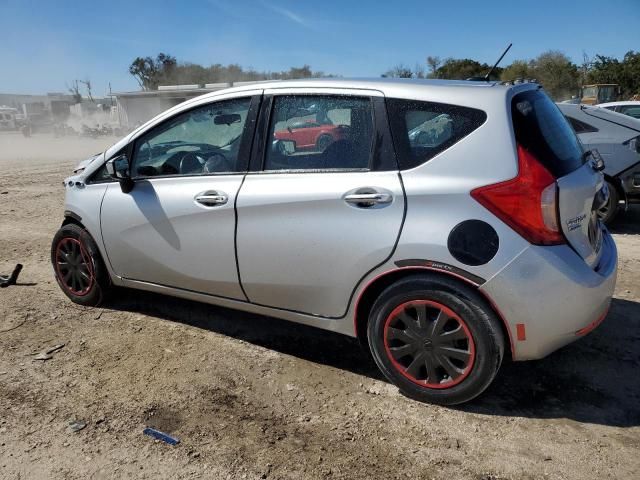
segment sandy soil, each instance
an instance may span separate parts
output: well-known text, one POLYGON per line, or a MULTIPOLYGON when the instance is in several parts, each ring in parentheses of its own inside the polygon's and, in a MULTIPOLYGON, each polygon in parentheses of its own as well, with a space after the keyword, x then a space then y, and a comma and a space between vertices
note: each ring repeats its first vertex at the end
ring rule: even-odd
POLYGON ((383 380, 372 363, 349 338, 277 320, 139 292, 123 292, 105 309, 85 309, 71 303, 56 286, 49 263, 49 242, 62 220, 64 191, 60 183, 78 160, 102 149, 114 139, 55 139, 44 136, 26 139, 18 135, 0 134, 0 273, 8 273, 18 261, 25 265, 19 285, 0 290, 0 479, 223 478, 297 478, 531 479, 640 478, 640 415, 640 209, 635 209, 614 227, 621 260, 617 294, 608 320, 591 335, 541 361, 505 364, 495 383, 479 400, 460 408, 444 408, 412 402, 383 380), (177 436, 182 442, 175 448, 142 435, 144 426, 153 426, 177 436), (58 344, 65 344, 49 361, 38 361, 34 355, 58 344), (71 421, 83 421, 87 427, 75 433, 69 427, 71 421))

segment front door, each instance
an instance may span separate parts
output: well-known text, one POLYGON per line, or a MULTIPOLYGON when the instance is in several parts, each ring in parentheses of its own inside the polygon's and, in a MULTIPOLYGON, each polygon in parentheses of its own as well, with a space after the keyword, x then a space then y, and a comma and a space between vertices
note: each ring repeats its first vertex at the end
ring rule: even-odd
POLYGON ((118 184, 109 184, 101 210, 102 232, 109 262, 116 274, 127 279, 142 281, 230 298, 244 300, 237 273, 234 242, 235 222, 234 203, 247 168, 253 121, 246 122, 256 109, 251 107, 252 97, 247 97, 204 104, 174 116, 155 126, 137 138, 131 148, 130 169, 136 184, 131 192, 123 193, 118 184))
POLYGON ((268 128, 266 146, 260 170, 248 174, 239 193, 237 204, 238 224, 237 242, 239 269, 243 286, 250 301, 257 304, 337 319, 345 314, 354 288, 366 273, 385 261, 392 253, 401 228, 405 202, 397 167, 377 168, 381 148, 385 147, 378 125, 387 121, 380 118, 381 95, 377 92, 337 92, 331 95, 297 93, 275 95, 268 128), (280 141, 276 133, 301 122, 322 117, 342 131, 323 147, 299 149, 294 140, 280 141))

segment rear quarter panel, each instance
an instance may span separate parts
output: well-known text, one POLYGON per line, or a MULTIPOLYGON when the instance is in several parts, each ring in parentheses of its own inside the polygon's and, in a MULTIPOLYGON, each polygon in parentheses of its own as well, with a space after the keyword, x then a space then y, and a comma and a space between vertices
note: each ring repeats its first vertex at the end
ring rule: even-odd
POLYGON ((491 278, 529 244, 471 197, 470 192, 477 187, 491 184, 513 178, 517 175, 517 157, 510 112, 510 91, 502 86, 489 91, 485 90, 482 95, 442 100, 436 98, 424 97, 425 101, 441 101, 481 109, 488 115, 484 124, 445 151, 419 166, 401 173, 407 197, 407 217, 393 261, 414 258, 433 260, 453 265, 485 279, 491 278), (448 251, 447 242, 450 231, 462 221, 476 219, 489 223, 499 235, 499 249, 494 258, 484 265, 476 266, 465 265, 454 258, 448 251))

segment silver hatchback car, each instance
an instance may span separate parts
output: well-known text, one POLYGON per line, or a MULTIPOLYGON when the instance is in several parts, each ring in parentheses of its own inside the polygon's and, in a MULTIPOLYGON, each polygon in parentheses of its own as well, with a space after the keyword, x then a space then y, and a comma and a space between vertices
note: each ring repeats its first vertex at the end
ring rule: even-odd
POLYGON ((596 154, 584 152, 567 120, 537 84, 506 86, 491 82, 327 79, 253 84, 200 96, 164 112, 104 152, 83 163, 66 181, 66 217, 52 244, 51 257, 57 281, 67 297, 83 305, 99 305, 113 285, 141 289, 277 317, 357 337, 366 345, 384 375, 410 397, 442 404, 458 404, 476 397, 492 382, 505 355, 515 360, 538 359, 594 329, 607 314, 616 281, 617 251, 610 235, 595 213, 608 198, 596 154))

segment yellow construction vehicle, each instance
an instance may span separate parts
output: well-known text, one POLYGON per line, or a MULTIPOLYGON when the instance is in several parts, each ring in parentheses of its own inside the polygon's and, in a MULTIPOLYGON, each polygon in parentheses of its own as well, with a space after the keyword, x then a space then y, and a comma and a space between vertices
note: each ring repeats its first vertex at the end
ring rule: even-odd
POLYGON ((579 103, 593 105, 609 102, 616 101, 620 93, 620 88, 618 84, 592 84, 590 85, 584 85, 581 89, 581 99, 579 103))

